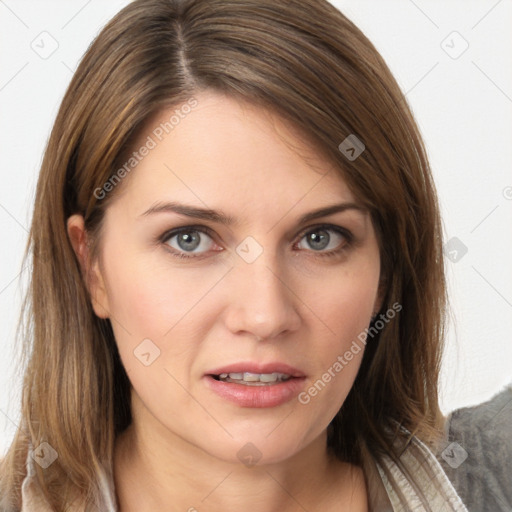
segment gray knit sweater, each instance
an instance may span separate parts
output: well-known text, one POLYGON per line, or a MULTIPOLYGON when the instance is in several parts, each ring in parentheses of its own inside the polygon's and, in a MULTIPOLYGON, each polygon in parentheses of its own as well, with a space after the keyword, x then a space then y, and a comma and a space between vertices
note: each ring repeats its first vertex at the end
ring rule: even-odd
POLYGON ((512 384, 507 387, 489 401, 476 406, 459 409, 450 414, 447 423, 447 440, 438 455, 438 459, 469 512, 512 512, 512 384))

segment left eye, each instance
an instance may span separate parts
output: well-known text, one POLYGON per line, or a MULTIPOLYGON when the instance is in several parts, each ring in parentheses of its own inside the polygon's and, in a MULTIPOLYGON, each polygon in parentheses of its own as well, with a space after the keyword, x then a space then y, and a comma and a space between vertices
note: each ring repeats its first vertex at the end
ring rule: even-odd
POLYGON ((311 230, 304 235, 298 245, 301 249, 311 249, 315 251, 330 251, 335 250, 348 238, 338 231, 332 228, 315 228, 317 229, 311 230), (304 239, 309 246, 309 247, 300 246, 300 245, 304 239))
POLYGON ((212 238, 207 234, 205 232, 193 229, 189 229, 187 230, 183 230, 168 237, 166 243, 178 251, 191 252, 203 252, 208 251, 213 243, 212 238))

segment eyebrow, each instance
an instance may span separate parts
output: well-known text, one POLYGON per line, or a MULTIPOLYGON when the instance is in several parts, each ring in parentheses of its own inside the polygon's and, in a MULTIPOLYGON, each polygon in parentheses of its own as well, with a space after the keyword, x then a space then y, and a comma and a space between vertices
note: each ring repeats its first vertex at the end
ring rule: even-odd
MULTIPOLYGON (((174 213, 185 216, 209 221, 227 226, 232 226, 238 224, 235 218, 220 211, 204 208, 200 208, 172 201, 170 202, 157 202, 139 216, 142 217, 162 213, 174 213)), ((298 224, 302 224, 312 220, 348 210, 357 210, 364 214, 367 210, 364 206, 351 202, 346 202, 322 207, 302 215, 298 220, 298 224)))

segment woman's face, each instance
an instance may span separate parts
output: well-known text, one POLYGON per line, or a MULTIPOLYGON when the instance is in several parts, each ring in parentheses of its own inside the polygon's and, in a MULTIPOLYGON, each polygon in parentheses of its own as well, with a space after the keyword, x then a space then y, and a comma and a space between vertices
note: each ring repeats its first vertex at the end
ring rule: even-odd
POLYGON ((100 263, 93 266, 99 278, 92 289, 96 314, 110 318, 123 363, 133 387, 134 416, 160 438, 188 443, 225 461, 253 460, 268 463, 288 459, 322 434, 343 403, 355 379, 365 348, 358 338, 379 306, 377 296, 380 271, 379 250, 371 220, 334 168, 316 154, 281 121, 266 111, 208 91, 196 95, 197 105, 169 121, 175 109, 158 113, 135 144, 137 163, 122 184, 122 191, 107 209, 102 235, 103 241, 100 263), (331 211, 317 216, 314 212, 333 207, 331 211))

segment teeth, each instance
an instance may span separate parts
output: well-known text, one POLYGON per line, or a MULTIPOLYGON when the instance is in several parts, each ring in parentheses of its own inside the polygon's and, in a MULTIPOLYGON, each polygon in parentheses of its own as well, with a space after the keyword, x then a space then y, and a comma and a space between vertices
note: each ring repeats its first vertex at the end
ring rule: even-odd
POLYGON ((254 385, 279 382, 288 380, 292 377, 287 374, 274 372, 269 374, 261 374, 246 372, 242 373, 223 373, 219 375, 219 379, 226 382, 231 382, 246 383, 249 385, 254 385))
POLYGON ((256 382, 260 381, 260 374, 245 372, 243 375, 243 380, 246 382, 256 382))
POLYGON ((278 374, 274 373, 270 374, 260 374, 259 376, 259 380, 262 382, 276 382, 278 379, 278 374))

